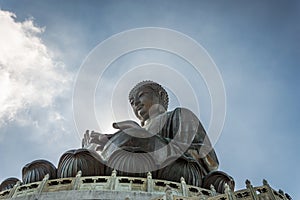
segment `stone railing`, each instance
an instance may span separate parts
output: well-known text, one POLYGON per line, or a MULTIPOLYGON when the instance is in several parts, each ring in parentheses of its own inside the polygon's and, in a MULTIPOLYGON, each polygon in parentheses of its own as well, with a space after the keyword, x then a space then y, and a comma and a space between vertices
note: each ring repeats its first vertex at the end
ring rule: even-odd
MULTIPOLYGON (((263 186, 255 187, 251 185, 250 181, 246 180, 246 189, 233 192, 230 190, 229 186, 226 185, 225 194, 220 194, 216 193, 213 187, 209 190, 193 186, 187 185, 183 178, 178 182, 173 182, 169 181, 152 179, 151 173, 148 173, 147 178, 117 176, 115 171, 113 171, 111 176, 102 176, 82 177, 79 171, 76 177, 68 178, 64 178, 49 180, 49 176, 46 175, 42 181, 26 184, 20 184, 20 181, 11 189, 0 192, 0 199, 20 199, 24 198, 33 199, 39 199, 46 194, 56 194, 60 192, 67 192, 85 195, 85 192, 98 191, 103 192, 100 194, 110 192, 110 199, 113 199, 114 192, 119 195, 123 193, 127 195, 126 198, 117 198, 120 199, 138 199, 169 200, 249 200, 292 200, 288 194, 284 194, 281 190, 278 192, 274 191, 264 179, 263 186), (140 197, 139 199, 135 192, 150 194, 146 197, 140 197), (130 195, 134 193, 136 195, 130 195)), ((52 197, 42 198, 40 199, 52 199, 52 197)), ((92 199, 86 196, 85 196, 86 199, 92 199)))
POLYGON ((287 194, 283 194, 285 193, 281 190, 278 192, 272 189, 269 185, 265 179, 263 182, 263 186, 255 187, 252 186, 249 180, 248 181, 247 179, 246 184, 247 189, 245 189, 234 192, 231 191, 228 186, 227 186, 225 190, 225 194, 219 194, 212 192, 212 195, 208 196, 205 195, 200 192, 195 196, 191 197, 187 197, 177 196, 176 194, 172 194, 172 192, 167 193, 164 195, 154 199, 152 200, 166 200, 170 199, 175 200, 292 200, 292 198, 287 194))
POLYGON ((126 177, 116 176, 116 172, 114 170, 111 176, 101 176, 85 177, 81 177, 81 172, 78 172, 77 177, 64 178, 49 180, 47 175, 42 181, 21 185, 19 182, 11 189, 0 192, 0 199, 5 199, 29 196, 35 196, 35 199, 39 199, 37 198, 44 193, 50 192, 69 191, 73 190, 82 191, 127 191, 136 191, 160 194, 163 195, 168 189, 172 190, 175 195, 182 196, 191 197, 201 193, 205 194, 207 196, 211 196, 213 195, 212 191, 197 187, 188 185, 185 182, 182 178, 180 183, 163 180, 152 179, 151 173, 148 173, 147 178, 133 177, 126 177))

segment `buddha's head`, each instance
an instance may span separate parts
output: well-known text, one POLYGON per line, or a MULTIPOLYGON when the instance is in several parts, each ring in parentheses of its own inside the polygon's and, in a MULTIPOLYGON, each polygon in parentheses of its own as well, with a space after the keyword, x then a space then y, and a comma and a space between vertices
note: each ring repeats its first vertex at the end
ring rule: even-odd
POLYGON ((166 111, 168 107, 168 101, 169 101, 167 92, 166 91, 161 85, 152 81, 143 81, 139 83, 130 91, 129 96, 129 101, 136 116, 141 122, 142 125, 144 125, 144 122, 149 119, 149 118, 154 117, 166 111))

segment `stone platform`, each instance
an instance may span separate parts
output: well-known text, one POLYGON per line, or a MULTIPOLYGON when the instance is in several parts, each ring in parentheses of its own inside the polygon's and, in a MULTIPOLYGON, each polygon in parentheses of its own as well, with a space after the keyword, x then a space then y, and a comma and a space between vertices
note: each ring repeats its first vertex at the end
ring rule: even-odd
POLYGON ((280 191, 278 192, 272 189, 266 181, 263 181, 263 186, 255 187, 251 185, 250 181, 246 181, 246 189, 234 192, 229 189, 229 187, 226 187, 225 194, 220 194, 216 193, 213 187, 209 190, 193 186, 187 185, 183 179, 178 182, 174 182, 152 179, 151 175, 149 172, 147 178, 133 177, 126 177, 116 176, 115 172, 110 176, 81 177, 81 173, 79 172, 76 177, 48 180, 49 176, 47 176, 41 181, 28 184, 20 184, 20 181, 12 188, 0 192, 0 199, 13 199, 17 200, 21 199, 34 200, 55 200, 59 199, 70 200, 81 199, 134 200, 291 200, 290 196, 280 191))

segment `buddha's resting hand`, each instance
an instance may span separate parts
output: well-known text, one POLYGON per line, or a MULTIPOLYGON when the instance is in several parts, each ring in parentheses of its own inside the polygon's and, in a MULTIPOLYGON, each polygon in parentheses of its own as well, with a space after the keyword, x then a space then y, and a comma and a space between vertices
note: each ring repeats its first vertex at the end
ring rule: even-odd
POLYGON ((117 122, 113 123, 113 128, 123 130, 131 128, 141 128, 139 124, 137 122, 130 120, 125 120, 127 121, 117 122))
POLYGON ((148 138, 153 136, 156 135, 156 131, 155 133, 150 132, 144 128, 141 127, 137 122, 130 120, 125 120, 127 121, 117 122, 113 123, 113 127, 120 130, 133 137, 140 138, 148 138))
POLYGON ((82 140, 82 148, 92 149, 98 151, 96 150, 101 150, 105 144, 106 144, 109 139, 108 135, 102 134, 97 132, 91 131, 91 133, 87 130, 84 135, 83 139, 82 140))

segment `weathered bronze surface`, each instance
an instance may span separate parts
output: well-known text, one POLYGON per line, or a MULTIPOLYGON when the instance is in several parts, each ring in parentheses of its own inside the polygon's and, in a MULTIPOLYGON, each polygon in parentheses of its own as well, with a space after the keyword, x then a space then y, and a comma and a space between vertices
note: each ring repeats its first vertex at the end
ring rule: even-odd
POLYGON ((97 151, 103 161, 113 168, 126 174, 141 175, 148 171, 152 171, 153 177, 156 178, 174 181, 179 181, 180 177, 184 177, 186 183, 200 187, 204 186, 209 189, 210 184, 216 185, 217 192, 224 193, 225 183, 234 188, 234 182, 232 178, 226 174, 222 172, 222 176, 213 176, 212 173, 218 169, 219 163, 215 152, 201 123, 191 110, 183 108, 177 108, 172 111, 167 111, 168 105, 168 95, 164 88, 155 82, 149 81, 144 81, 137 84, 129 93, 129 101, 136 116, 140 121, 140 125, 132 121, 115 122, 112 126, 118 130, 114 135, 107 135, 94 132, 90 133, 87 131, 83 139, 83 147, 92 150, 97 151), (203 180, 207 183, 203 186, 203 180), (209 174, 208 178, 205 177, 209 174))
POLYGON ((57 178, 56 169, 56 168, 53 164, 46 160, 36 160, 25 165, 22 170, 22 180, 24 184, 40 181, 44 178, 45 175, 49 174, 49 179, 53 179, 57 178))
POLYGON ((0 185, 0 191, 8 190, 9 189, 13 188, 14 185, 19 181, 20 181, 19 179, 12 177, 10 178, 8 178, 3 181, 0 185))
POLYGON ((90 150, 84 149, 78 149, 76 150, 70 150, 64 153, 61 157, 59 161, 57 172, 57 177, 60 178, 75 177, 78 171, 82 171, 82 176, 95 176, 104 175, 105 169, 103 162, 101 162, 99 155, 95 152, 90 150))

